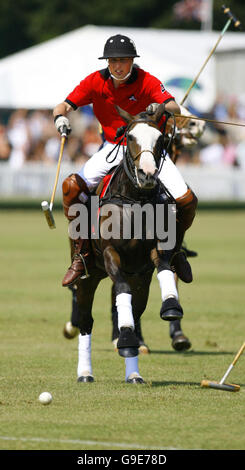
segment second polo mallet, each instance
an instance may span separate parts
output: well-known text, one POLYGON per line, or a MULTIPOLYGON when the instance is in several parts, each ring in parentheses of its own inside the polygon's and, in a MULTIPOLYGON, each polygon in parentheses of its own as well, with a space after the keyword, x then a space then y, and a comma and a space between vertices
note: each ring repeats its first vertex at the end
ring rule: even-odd
POLYGON ((50 204, 46 201, 42 201, 41 206, 47 221, 48 225, 51 229, 55 229, 56 227, 55 222, 52 211, 58 180, 60 171, 60 167, 64 149, 65 144, 67 137, 67 127, 65 126, 64 125, 61 134, 61 142, 57 168, 54 186, 50 202, 50 204))
POLYGON ((236 392, 240 390, 240 386, 236 384, 232 384, 224 383, 227 377, 242 354, 245 348, 245 341, 239 350, 233 361, 228 368, 226 372, 220 382, 211 381, 207 380, 203 380, 201 383, 201 387, 210 388, 226 391, 236 392))
POLYGON ((187 98, 192 88, 193 88, 197 81, 201 73, 209 60, 214 53, 225 33, 229 27, 232 22, 236 28, 240 28, 241 24, 239 20, 233 15, 229 8, 224 5, 223 4, 222 8, 225 15, 228 16, 228 20, 225 25, 219 36, 217 41, 212 49, 209 54, 197 75, 192 82, 189 87, 180 103, 182 105, 183 105, 187 98))

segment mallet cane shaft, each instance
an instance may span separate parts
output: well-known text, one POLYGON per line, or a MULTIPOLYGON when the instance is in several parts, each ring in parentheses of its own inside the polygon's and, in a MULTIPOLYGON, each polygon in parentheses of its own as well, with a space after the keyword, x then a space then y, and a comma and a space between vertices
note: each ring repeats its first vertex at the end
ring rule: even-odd
POLYGON ((177 117, 185 119, 185 118, 188 119, 198 120, 208 122, 225 125, 230 125, 234 126, 245 127, 245 123, 240 123, 225 121, 219 121, 207 118, 194 116, 195 115, 189 115, 189 116, 176 113, 174 113, 174 116, 177 117))
POLYGON ((56 174, 54 186, 50 202, 50 209, 52 212, 53 205, 57 187, 60 170, 61 162, 62 158, 67 135, 66 134, 64 135, 62 134, 60 149, 56 174))
POLYGON ((189 87, 180 103, 182 105, 186 100, 191 90, 194 86, 196 83, 200 75, 207 64, 209 60, 214 53, 218 46, 225 33, 229 27, 231 23, 232 22, 233 22, 235 27, 239 27, 241 23, 240 22, 231 12, 229 8, 228 8, 223 5, 222 8, 224 12, 224 14, 228 16, 228 20, 220 34, 217 41, 216 42, 202 66, 200 70, 196 76, 193 80, 189 87))
POLYGON ((245 349, 245 341, 239 350, 233 361, 230 365, 220 382, 220 384, 223 384, 225 381, 227 377, 231 371, 242 354, 245 349))
POLYGON ((59 177, 61 162, 64 150, 64 146, 66 141, 67 135, 67 130, 65 126, 64 127, 61 136, 61 140, 60 149, 57 168, 56 174, 55 181, 51 197, 50 203, 49 205, 47 201, 43 201, 41 204, 42 209, 46 218, 48 224, 51 229, 57 228, 56 227, 54 219, 52 212, 53 206, 53 205, 57 187, 59 177))

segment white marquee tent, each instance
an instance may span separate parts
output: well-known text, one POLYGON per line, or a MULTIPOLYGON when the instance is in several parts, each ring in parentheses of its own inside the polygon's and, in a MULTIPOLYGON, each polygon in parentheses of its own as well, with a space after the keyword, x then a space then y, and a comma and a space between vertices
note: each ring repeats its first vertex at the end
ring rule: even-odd
MULTIPOLYGON (((136 61, 141 67, 155 75, 165 83, 172 79, 180 77, 190 79, 195 77, 219 36, 219 32, 209 32, 174 30, 168 30, 115 27, 106 27, 87 25, 74 31, 12 55, 0 60, 0 108, 20 108, 37 109, 52 108, 58 103, 64 100, 68 93, 89 73, 106 66, 106 62, 97 58, 102 54, 105 41, 112 35, 119 33, 127 35, 135 41, 138 53, 141 57, 136 61)), ((214 101, 216 93, 215 68, 215 59, 211 58, 200 77, 199 81, 200 89, 192 89, 190 99, 193 105, 202 112, 208 110, 214 101)), ((245 50, 245 34, 237 32, 227 32, 217 49, 221 51, 236 49, 245 50)), ((179 102, 186 91, 176 87, 166 86, 173 93, 179 102)))

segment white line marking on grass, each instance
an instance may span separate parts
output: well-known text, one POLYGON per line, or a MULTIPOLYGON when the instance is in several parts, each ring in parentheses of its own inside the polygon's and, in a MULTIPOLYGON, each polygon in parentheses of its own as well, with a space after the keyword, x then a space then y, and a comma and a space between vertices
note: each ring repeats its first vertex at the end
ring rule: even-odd
POLYGON ((78 440, 60 439, 50 438, 52 439, 37 437, 36 438, 30 437, 31 438, 26 437, 0 436, 0 440, 5 441, 38 442, 48 443, 55 442, 62 444, 75 444, 91 446, 101 446, 110 447, 112 446, 122 448, 125 450, 130 449, 138 450, 136 449, 155 450, 179 450, 172 447, 157 447, 145 446, 138 444, 129 443, 107 442, 102 441, 82 440, 78 440))

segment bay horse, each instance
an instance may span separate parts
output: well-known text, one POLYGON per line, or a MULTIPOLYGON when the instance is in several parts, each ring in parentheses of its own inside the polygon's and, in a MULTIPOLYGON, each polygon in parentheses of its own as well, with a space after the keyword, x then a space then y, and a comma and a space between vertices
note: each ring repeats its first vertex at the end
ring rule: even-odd
MULTIPOLYGON (((98 239, 91 237, 91 245, 95 260, 95 266, 90 269, 90 277, 77 281, 77 306, 79 314, 79 329, 78 364, 77 373, 79 382, 93 382, 91 359, 91 337, 93 326, 92 308, 95 291, 101 280, 109 276, 113 283, 115 291, 115 299, 118 315, 118 328, 120 333, 117 345, 119 355, 125 358, 126 370, 126 381, 130 383, 145 383, 138 371, 137 359, 139 343, 135 331, 135 325, 146 308, 151 280, 155 267, 159 273, 164 271, 174 278, 174 274, 171 270, 170 265, 166 265, 166 258, 162 258, 159 254, 157 236, 147 238, 147 229, 144 217, 142 217, 142 238, 124 237, 123 229, 125 221, 125 213, 123 209, 136 203, 140 205, 150 202, 153 207, 160 203, 175 203, 173 198, 157 177, 164 157, 164 142, 163 135, 158 128, 158 124, 164 113, 164 105, 160 105, 153 115, 143 113, 133 116, 117 106, 118 112, 127 124, 123 129, 119 129, 118 135, 123 135, 124 143, 124 151, 123 160, 114 171, 106 194, 100 201, 100 212, 98 220, 100 235, 98 239), (111 214, 116 207, 118 216, 114 222, 114 232, 108 238, 108 226, 111 222, 111 214)), ((177 300, 167 298, 162 304, 160 312, 161 318, 168 321, 179 320, 183 315, 183 311, 177 300)), ((126 214, 127 226, 132 226, 132 213, 126 214)), ((97 188, 96 195, 101 194, 102 184, 97 188)), ((168 290, 167 284, 164 292, 168 290)))

